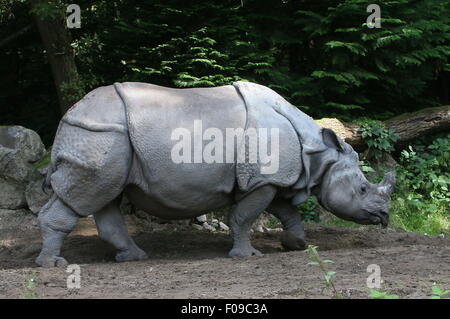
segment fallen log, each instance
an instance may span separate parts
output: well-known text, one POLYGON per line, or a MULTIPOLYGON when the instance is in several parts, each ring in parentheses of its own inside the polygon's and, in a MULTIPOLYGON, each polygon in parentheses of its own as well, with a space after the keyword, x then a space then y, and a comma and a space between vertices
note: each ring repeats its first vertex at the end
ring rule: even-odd
MULTIPOLYGON (((384 121, 386 128, 393 129, 398 138, 395 144, 396 148, 404 147, 409 142, 421 136, 433 133, 446 131, 450 131, 450 106, 442 106, 423 109, 412 113, 406 113, 384 121)), ((356 151, 360 152, 364 150, 366 146, 359 132, 359 126, 356 124, 343 122, 335 118, 326 118, 315 121, 321 126, 332 129, 339 136, 352 146, 356 151)))

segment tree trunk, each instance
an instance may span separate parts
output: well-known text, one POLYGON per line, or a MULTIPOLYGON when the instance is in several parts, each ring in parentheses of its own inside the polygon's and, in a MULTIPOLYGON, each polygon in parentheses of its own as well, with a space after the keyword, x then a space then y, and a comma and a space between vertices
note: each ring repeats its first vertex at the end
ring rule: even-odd
POLYGON ((53 2, 48 0, 32 0, 32 7, 34 11, 34 19, 39 31, 51 68, 59 102, 61 114, 64 114, 76 100, 76 87, 79 82, 79 78, 74 58, 73 50, 70 45, 70 35, 66 26, 65 8, 60 8, 53 13, 39 14, 39 6, 53 2))
MULTIPOLYGON (((408 142, 424 135, 432 133, 446 131, 450 130, 450 106, 443 106, 424 109, 413 113, 406 113, 383 122, 386 127, 394 130, 399 137, 395 145, 397 148, 406 146, 408 142)), ((315 121, 322 127, 326 127, 332 129, 339 136, 352 146, 355 150, 360 152, 364 150, 366 146, 359 133, 359 126, 355 124, 342 122, 334 118, 330 119, 323 119, 315 121)))

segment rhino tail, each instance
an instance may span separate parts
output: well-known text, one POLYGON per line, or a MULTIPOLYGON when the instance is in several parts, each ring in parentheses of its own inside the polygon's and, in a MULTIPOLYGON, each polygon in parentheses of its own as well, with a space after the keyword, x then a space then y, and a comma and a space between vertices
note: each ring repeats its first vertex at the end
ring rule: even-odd
POLYGON ((42 190, 45 194, 48 194, 48 191, 52 190, 51 181, 51 176, 56 169, 56 165, 52 161, 48 167, 45 179, 44 178, 43 182, 41 186, 42 190))

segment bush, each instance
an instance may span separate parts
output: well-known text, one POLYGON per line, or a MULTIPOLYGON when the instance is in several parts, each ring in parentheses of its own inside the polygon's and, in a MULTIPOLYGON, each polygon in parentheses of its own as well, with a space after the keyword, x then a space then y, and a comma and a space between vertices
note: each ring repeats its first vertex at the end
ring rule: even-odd
POLYGON ((395 133, 394 130, 386 128, 382 122, 374 120, 366 119, 359 121, 360 126, 359 131, 364 141, 368 146, 367 155, 368 159, 374 158, 378 160, 382 157, 384 153, 391 153, 394 149, 394 143, 397 141, 398 137, 395 133))
POLYGON ((441 134, 435 138, 430 142, 423 140, 417 142, 402 151, 399 160, 400 164, 397 170, 397 190, 393 196, 392 209, 392 223, 408 231, 412 231, 421 232, 429 234, 450 234, 450 200, 448 194, 448 190, 450 182, 449 164, 450 144, 450 134, 441 134))

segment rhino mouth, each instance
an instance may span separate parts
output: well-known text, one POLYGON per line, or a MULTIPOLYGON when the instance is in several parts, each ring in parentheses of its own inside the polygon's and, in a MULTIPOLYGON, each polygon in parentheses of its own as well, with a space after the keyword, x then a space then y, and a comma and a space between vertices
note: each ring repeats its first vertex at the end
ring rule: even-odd
POLYGON ((370 215, 369 219, 372 223, 373 224, 381 224, 385 229, 388 225, 389 217, 387 212, 382 211, 376 212, 365 210, 364 211, 370 215))

